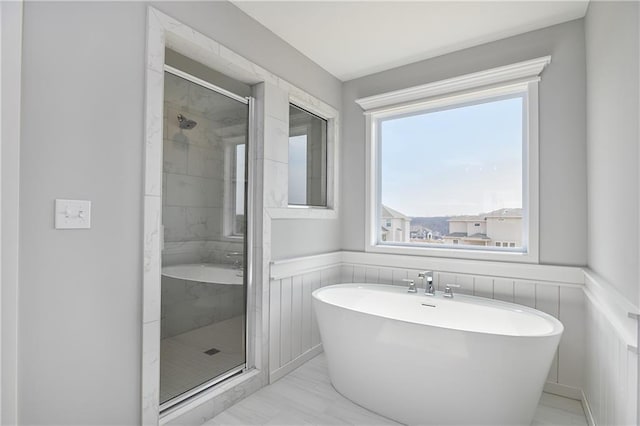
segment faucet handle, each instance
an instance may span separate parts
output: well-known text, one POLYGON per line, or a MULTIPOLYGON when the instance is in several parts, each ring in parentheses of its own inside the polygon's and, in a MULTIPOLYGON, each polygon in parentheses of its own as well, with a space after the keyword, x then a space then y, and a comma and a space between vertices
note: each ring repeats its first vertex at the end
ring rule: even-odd
POLYGON ((444 297, 453 298, 454 294, 453 292, 453 288, 459 288, 462 286, 455 284, 446 284, 445 287, 444 297))
POLYGON ((401 280, 404 282, 407 282, 409 286, 407 292, 412 293, 416 293, 417 291, 415 284, 415 280, 406 278, 401 280))

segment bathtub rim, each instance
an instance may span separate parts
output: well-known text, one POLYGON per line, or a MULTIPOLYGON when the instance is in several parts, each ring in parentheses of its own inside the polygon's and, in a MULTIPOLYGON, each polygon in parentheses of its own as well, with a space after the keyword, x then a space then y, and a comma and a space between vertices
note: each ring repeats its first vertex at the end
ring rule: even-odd
POLYGON ((195 269, 205 267, 205 268, 210 267, 228 271, 240 271, 229 265, 227 268, 226 264, 210 263, 206 263, 202 262, 200 263, 183 263, 171 265, 166 265, 161 267, 161 278, 164 277, 179 280, 212 285, 216 285, 235 286, 244 285, 244 279, 241 275, 236 277, 239 278, 239 282, 226 282, 214 281, 209 278, 204 280, 188 278, 177 273, 170 272, 171 268, 182 267, 190 267, 195 269), (166 270, 170 270, 167 273, 166 270))
MULTIPOLYGON (((518 335, 467 329, 422 323, 405 319, 394 318, 387 316, 374 314, 356 309, 335 304, 319 298, 318 294, 324 291, 337 288, 357 288, 363 286, 375 288, 384 288, 391 289, 398 293, 403 294, 401 290, 405 288, 394 285, 384 284, 360 283, 343 283, 326 286, 312 291, 312 300, 318 303, 322 303, 363 315, 420 326, 436 328, 455 332, 470 333, 520 339, 525 338, 547 338, 557 336, 562 336, 564 330, 564 326, 560 320, 547 313, 527 306, 505 301, 457 293, 453 299, 448 299, 444 302, 460 302, 459 298, 466 299, 472 299, 469 303, 479 302, 484 305, 495 305, 502 306, 510 310, 517 309, 543 318, 551 323, 553 328, 551 332, 543 334, 530 334, 518 335)), ((443 291, 441 291, 436 291, 436 300, 442 300, 443 291)), ((410 297, 417 293, 405 293, 410 297)), ((421 296, 418 291, 417 295, 421 296)))

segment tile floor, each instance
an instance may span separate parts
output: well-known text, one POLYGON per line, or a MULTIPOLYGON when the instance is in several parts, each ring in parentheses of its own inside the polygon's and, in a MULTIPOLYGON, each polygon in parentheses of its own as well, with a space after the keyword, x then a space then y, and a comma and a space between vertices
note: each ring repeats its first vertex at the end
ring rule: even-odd
MULTIPOLYGON (((351 402, 336 392, 329 382, 325 354, 321 354, 275 383, 260 390, 217 416, 204 425, 208 426, 235 425, 398 425, 398 423, 375 414, 351 402)), ((574 425, 587 426, 587 422, 580 402, 546 393, 541 398, 532 426, 555 426, 574 425)))
POLYGON ((164 402, 211 379, 216 377, 244 363, 244 316, 239 316, 193 330, 161 341, 160 368, 160 401, 164 402), (220 351, 210 356, 204 352, 214 348, 220 351))

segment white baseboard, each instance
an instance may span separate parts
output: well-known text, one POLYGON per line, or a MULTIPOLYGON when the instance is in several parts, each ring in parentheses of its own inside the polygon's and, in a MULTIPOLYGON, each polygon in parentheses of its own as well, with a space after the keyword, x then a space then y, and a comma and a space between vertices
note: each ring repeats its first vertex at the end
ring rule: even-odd
POLYGON ((319 344, 289 362, 283 366, 272 372, 269 377, 269 383, 271 384, 288 374, 319 354, 323 352, 322 344, 319 344))
POLYGON ((581 400, 586 419, 587 419, 588 425, 589 426, 597 426, 589 403, 587 398, 583 391, 581 391, 581 400))
POLYGON ((583 393, 581 389, 553 382, 546 382, 544 386, 544 392, 568 398, 576 400, 582 400, 583 396, 583 393))
POLYGON ((595 421, 587 398, 582 389, 556 383, 552 382, 546 382, 544 388, 544 392, 568 398, 578 400, 581 402, 588 425, 589 426, 597 426, 595 421))

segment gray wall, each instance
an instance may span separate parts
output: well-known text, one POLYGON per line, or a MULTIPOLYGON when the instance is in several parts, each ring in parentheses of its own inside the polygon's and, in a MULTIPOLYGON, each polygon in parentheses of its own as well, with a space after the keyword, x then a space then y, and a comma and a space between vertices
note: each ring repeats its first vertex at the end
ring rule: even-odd
MULTIPOLYGON (((140 412, 142 178, 143 174, 144 80, 146 3, 26 2, 24 11, 23 102, 22 114, 19 343, 19 415, 21 424, 138 425, 140 412), (58 231, 53 229, 53 201, 56 197, 93 200, 92 230, 58 231)), ((157 3, 157 7, 327 102, 339 108, 341 83, 229 3, 157 3)), ((334 243, 318 242, 318 247, 339 248, 338 236, 327 233, 334 243)))
POLYGON ((585 20, 585 27, 587 46, 587 123, 588 195, 589 205, 588 230, 589 234, 588 255, 588 266, 614 286, 636 306, 640 304, 638 267, 639 263, 639 154, 638 150, 639 138, 638 120, 639 116, 639 6, 637 2, 591 2, 585 20))
POLYGON ((20 125, 21 97, 22 27, 23 2, 0 2, 0 37, 1 41, 0 56, 0 88, 1 96, 0 149, 1 195, 2 199, 0 215, 1 219, 0 274, 1 349, 0 425, 15 425, 17 413, 17 319, 18 281, 19 266, 18 261, 19 225, 19 185, 20 125))
POLYGON ((353 101, 358 98, 413 86, 547 55, 552 55, 552 62, 543 73, 539 91, 540 97, 540 262, 547 264, 586 265, 586 220, 585 73, 585 54, 583 20, 578 20, 471 48, 346 82, 343 91, 343 114, 345 126, 343 132, 342 200, 343 211, 342 248, 349 250, 362 251, 365 245, 365 231, 364 227, 365 127, 362 109, 353 101))
POLYGON ((333 244, 333 241, 340 241, 340 233, 341 229, 339 220, 302 219, 290 220, 279 220, 273 220, 271 232, 273 241, 272 254, 273 259, 283 259, 325 253, 340 250, 340 246, 333 244))

